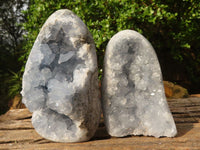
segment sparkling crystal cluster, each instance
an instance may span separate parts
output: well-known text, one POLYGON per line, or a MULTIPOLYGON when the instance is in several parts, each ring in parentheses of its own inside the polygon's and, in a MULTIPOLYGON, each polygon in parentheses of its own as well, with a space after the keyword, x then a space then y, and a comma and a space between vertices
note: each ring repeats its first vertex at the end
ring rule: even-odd
POLYGON ((158 60, 154 50, 150 43, 139 33, 131 30, 125 30, 118 33, 112 37, 107 46, 104 62, 104 76, 102 86, 102 97, 104 117, 107 129, 110 135, 118 137, 121 137, 129 135, 145 135, 159 137, 163 136, 172 137, 176 135, 176 127, 174 121, 167 104, 164 92, 162 80, 162 76, 158 60))
POLYGON ((89 140, 94 134, 99 124, 100 112, 100 105, 98 83, 98 73, 96 53, 95 47, 93 39, 86 26, 75 14, 68 10, 58 10, 49 17, 43 26, 35 42, 28 59, 23 77, 23 89, 22 91, 23 101, 30 111, 33 112, 32 123, 37 132, 44 137, 53 141, 66 142, 77 142, 89 140))

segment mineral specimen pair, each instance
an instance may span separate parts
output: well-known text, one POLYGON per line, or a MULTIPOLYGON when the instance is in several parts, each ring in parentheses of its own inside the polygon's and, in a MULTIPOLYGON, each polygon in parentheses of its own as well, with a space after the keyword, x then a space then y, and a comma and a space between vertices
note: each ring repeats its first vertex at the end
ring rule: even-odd
MULTIPOLYGON (((23 102, 33 114, 32 119, 32 123, 37 132, 42 136, 53 141, 64 142, 79 142, 89 140, 94 134, 99 124, 101 109, 99 94, 97 60, 94 41, 85 24, 75 14, 68 10, 58 10, 49 17, 43 26, 34 44, 28 59, 23 77, 23 91, 22 89, 23 102)), ((130 135, 146 135, 158 137, 163 136, 172 137, 176 135, 176 127, 166 101, 163 88, 161 70, 154 50, 149 42, 140 34, 131 30, 126 30, 118 33, 112 37, 107 46, 104 62, 104 72, 102 84, 102 107, 104 115, 104 120, 108 133, 112 136, 120 137, 130 135)))

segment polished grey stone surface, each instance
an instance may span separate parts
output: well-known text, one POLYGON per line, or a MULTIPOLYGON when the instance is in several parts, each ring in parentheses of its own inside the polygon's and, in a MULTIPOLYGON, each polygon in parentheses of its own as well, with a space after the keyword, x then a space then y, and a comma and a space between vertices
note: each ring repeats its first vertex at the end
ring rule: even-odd
POLYGON ((135 31, 129 30, 125 30, 118 33, 112 37, 107 46, 104 62, 104 70, 102 86, 102 100, 105 123, 108 131, 111 136, 121 137, 129 135, 142 135, 159 137, 163 136, 172 137, 177 133, 175 124, 172 116, 167 104, 162 81, 162 76, 158 60, 154 50, 150 43, 142 35, 135 31))
POLYGON ((89 140, 94 134, 98 126, 100 117, 100 105, 98 85, 98 73, 96 53, 95 47, 93 39, 86 26, 82 21, 82 20, 69 10, 64 9, 62 10, 58 10, 49 17, 43 26, 34 44, 28 59, 23 77, 23 91, 22 89, 23 102, 33 114, 32 121, 34 127, 39 134, 44 137, 51 140, 61 142, 77 142, 89 140))

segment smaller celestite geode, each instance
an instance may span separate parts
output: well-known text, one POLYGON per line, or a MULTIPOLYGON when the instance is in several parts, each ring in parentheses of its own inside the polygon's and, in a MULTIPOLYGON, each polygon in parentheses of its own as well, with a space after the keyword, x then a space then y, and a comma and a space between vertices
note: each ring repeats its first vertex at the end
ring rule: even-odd
POLYGON ((82 20, 69 10, 58 10, 49 17, 43 26, 34 44, 28 59, 23 77, 23 89, 22 91, 23 101, 30 111, 33 112, 32 123, 37 132, 42 136, 48 139, 59 142, 80 142, 89 140, 94 134, 98 126, 100 118, 100 105, 98 85, 98 73, 96 53, 95 47, 93 39, 86 26, 82 21, 82 20))
POLYGON ((176 135, 177 131, 173 118, 167 104, 162 81, 162 76, 158 60, 154 50, 150 43, 139 33, 131 30, 125 30, 118 33, 112 37, 107 46, 104 62, 104 70, 102 86, 102 100, 105 123, 109 134, 112 136, 121 137, 129 135, 143 135, 159 137, 163 136, 172 137, 176 135))

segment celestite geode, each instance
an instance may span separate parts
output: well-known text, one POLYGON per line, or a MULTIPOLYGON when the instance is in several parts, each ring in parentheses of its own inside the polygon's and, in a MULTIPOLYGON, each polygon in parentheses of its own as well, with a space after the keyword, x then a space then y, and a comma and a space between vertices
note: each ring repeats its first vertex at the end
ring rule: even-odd
POLYGON ((150 43, 142 35, 135 31, 129 30, 124 30, 114 35, 108 43, 104 60, 104 70, 102 86, 102 100, 105 124, 109 134, 112 136, 121 137, 129 135, 145 135, 159 137, 163 136, 172 137, 177 133, 175 124, 172 116, 167 104, 162 81, 162 76, 158 60, 154 50, 150 43))
POLYGON ((34 44, 28 59, 23 77, 23 89, 22 91, 23 101, 30 111, 33 112, 32 123, 37 132, 42 136, 53 141, 64 142, 80 142, 89 140, 94 134, 98 126, 100 118, 100 105, 98 85, 98 73, 96 53, 95 47, 93 39, 86 26, 82 21, 82 20, 69 10, 65 9, 61 10, 58 10, 49 17, 43 26, 34 44))

